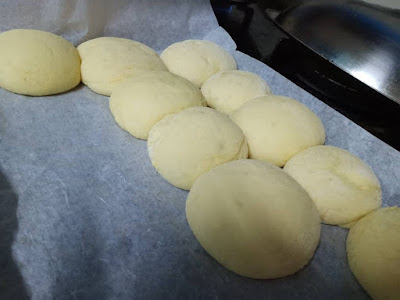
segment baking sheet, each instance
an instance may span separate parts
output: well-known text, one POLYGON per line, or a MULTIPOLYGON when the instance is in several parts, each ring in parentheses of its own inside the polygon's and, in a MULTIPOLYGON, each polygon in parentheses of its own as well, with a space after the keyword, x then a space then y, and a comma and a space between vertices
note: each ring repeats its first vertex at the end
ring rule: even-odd
MULTIPOLYGON (((187 192, 171 186, 156 173, 147 156, 146 142, 136 139, 118 127, 108 109, 108 98, 94 93, 81 84, 72 91, 59 95, 35 98, 12 94, 0 88, 0 218, 0 257, 8 259, 8 264, 3 264, 0 271, 0 298, 21 299, 29 296, 33 299, 369 299, 348 269, 345 250, 346 230, 338 227, 323 225, 320 244, 311 263, 303 270, 287 278, 272 280, 254 280, 241 277, 226 270, 207 254, 196 241, 187 224, 184 211, 187 192)), ((240 69, 254 72, 262 76, 271 86, 273 93, 296 98, 312 109, 322 120, 327 131, 327 144, 338 146, 351 151, 369 164, 378 176, 382 185, 384 206, 398 205, 400 197, 400 157, 399 153, 260 62, 235 50, 235 44, 226 32, 219 27, 207 1, 123 1, 123 9, 108 11, 102 20, 103 27, 89 25, 80 9, 84 5, 89 5, 90 1, 72 1, 36 2, 3 0, 0 5, 0 30, 10 29, 10 26, 41 28, 60 33, 76 43, 90 37, 105 35, 123 36, 139 40, 158 50, 178 40, 189 38, 205 38, 220 44, 233 53, 240 69), (69 24, 79 18, 91 34, 69 24), (170 16, 171 26, 183 29, 173 31, 159 16, 170 16), (31 10, 34 17, 25 18, 17 16, 31 10), (12 17, 3 18, 18 8, 20 10, 12 17), (52 11, 60 12, 56 23, 52 11), (173 8, 168 5, 178 3, 182 4, 173 8)))

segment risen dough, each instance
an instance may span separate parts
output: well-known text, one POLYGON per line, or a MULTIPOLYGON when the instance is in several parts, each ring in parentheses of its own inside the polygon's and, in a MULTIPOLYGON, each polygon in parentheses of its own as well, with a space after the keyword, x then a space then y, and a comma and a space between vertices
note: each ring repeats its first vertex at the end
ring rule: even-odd
POLYGON ((357 222, 350 230, 348 235, 346 247, 349 266, 351 270, 359 282, 372 298, 378 300, 396 300, 400 299, 400 207, 391 207, 389 208, 382 208, 370 213, 357 222))
POLYGON ((327 224, 336 225, 349 223, 357 220, 369 212, 378 208, 381 206, 381 191, 378 179, 368 165, 348 151, 332 146, 317 146, 305 150, 296 155, 288 161, 284 168, 292 177, 298 181, 309 194, 316 204, 323 222, 327 224))
POLYGON ((233 70, 237 68, 235 60, 226 50, 214 43, 202 40, 187 40, 185 41, 176 43, 171 45, 163 51, 160 57, 171 72, 181 76, 189 80, 194 84, 199 87, 212 75, 221 71, 228 70, 233 70))
POLYGON ((148 151, 152 164, 163 177, 172 184, 183 189, 189 189, 198 176, 218 165, 236 159, 247 158, 248 152, 246 140, 240 128, 236 125, 225 115, 207 107, 192 107, 167 116, 153 126, 149 134, 148 139, 148 151))
POLYGON ((80 83, 80 60, 78 52, 72 44, 61 37, 51 33, 37 30, 19 29, 15 29, 0 34, 0 86, 3 88, 15 93, 33 96, 40 96, 60 93, 72 89, 80 83))
POLYGON ((287 97, 270 95, 266 95, 252 100, 246 103, 233 114, 232 118, 239 126, 243 131, 248 141, 249 151, 249 157, 269 162, 278 166, 282 166, 294 155, 302 150, 312 146, 323 144, 325 140, 325 131, 322 122, 313 112, 300 102, 287 97))
POLYGON ((312 257, 320 239, 320 219, 316 207, 304 189, 294 180, 279 168, 265 162, 253 160, 238 160, 221 165, 202 175, 196 180, 189 194, 186 204, 186 214, 188 222, 195 236, 204 249, 220 263, 228 269, 243 276, 264 279, 281 277, 293 274, 305 266, 312 257))
POLYGON ((82 60, 81 70, 83 83, 87 85, 92 90, 97 93, 109 96, 114 88, 124 80, 146 71, 163 71, 167 70, 165 65, 158 56, 156 52, 147 46, 139 42, 123 38, 107 37, 101 37, 84 42, 77 47, 82 60))
POLYGON ((270 90, 267 84, 261 77, 256 74, 249 72, 237 70, 233 70, 227 71, 220 72, 212 76, 205 82, 201 88, 201 90, 209 106, 217 110, 227 114, 231 114, 245 103, 250 100, 270 93, 270 90))
POLYGON ((141 139, 147 139, 149 132, 153 125, 167 115, 189 107, 206 105, 199 89, 187 80, 181 77, 165 71, 155 71, 153 72, 147 72, 142 75, 139 75, 116 87, 110 97, 110 109, 117 123, 134 136, 141 139))

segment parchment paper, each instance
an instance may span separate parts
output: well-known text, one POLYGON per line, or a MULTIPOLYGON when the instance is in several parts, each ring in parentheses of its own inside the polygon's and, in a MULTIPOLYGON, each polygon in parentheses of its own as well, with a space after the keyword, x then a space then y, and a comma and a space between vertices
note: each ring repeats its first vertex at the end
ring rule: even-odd
MULTIPOLYGON (((72 91, 59 95, 34 98, 13 94, 0 88, 0 176, 0 199, 10 199, 0 204, 0 216, 6 216, 0 227, 10 238, 3 245, 0 237, 1 254, 10 251, 11 266, 2 269, 1 276, 13 279, 2 299, 15 299, 29 296, 33 299, 369 299, 348 269, 345 249, 347 230, 334 226, 323 226, 320 244, 311 263, 303 270, 290 277, 274 280, 254 280, 241 277, 226 270, 205 252, 194 238, 186 221, 184 209, 187 192, 174 187, 161 178, 151 165, 146 152, 146 142, 134 138, 116 124, 108 108, 108 98, 94 93, 81 85, 72 91)), ((378 176, 382 185, 384 206, 399 205, 400 157, 399 153, 260 62, 235 50, 235 44, 226 32, 219 27, 207 1, 125 1, 123 7, 104 14, 99 26, 97 18, 86 20, 91 1, 38 1, 34 2, 3 0, 0 5, 0 30, 20 27, 41 28, 61 34, 76 44, 90 37, 112 35, 137 39, 159 50, 178 40, 189 38, 204 38, 219 43, 233 53, 240 69, 254 72, 262 76, 271 86, 273 93, 293 97, 306 104, 321 118, 327 131, 327 144, 338 146, 351 151, 370 165, 378 176)))

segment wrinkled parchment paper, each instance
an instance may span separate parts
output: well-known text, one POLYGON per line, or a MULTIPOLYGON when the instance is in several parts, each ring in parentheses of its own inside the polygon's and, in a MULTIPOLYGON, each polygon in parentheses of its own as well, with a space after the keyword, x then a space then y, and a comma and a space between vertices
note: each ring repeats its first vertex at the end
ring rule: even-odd
MULTIPOLYGON (((15 238, 4 244, 0 241, 1 253, 9 251, 15 268, 11 268, 15 274, 6 275, 16 287, 8 296, 18 293, 36 299, 369 299, 348 269, 345 249, 347 230, 334 226, 323 226, 320 244, 311 263, 303 270, 290 277, 274 280, 254 280, 241 277, 226 270, 205 252, 194 238, 186 221, 184 209, 187 192, 174 187, 161 178, 151 165, 146 152, 146 142, 136 139, 118 127, 108 109, 108 98, 91 92, 87 87, 80 85, 72 91, 59 95, 36 98, 18 95, 0 89, 0 173, 0 196, 8 195, 8 200, 0 204, 3 215, 8 215, 7 235, 15 238)), ((262 76, 271 86, 273 93, 292 97, 304 103, 321 118, 327 131, 327 144, 338 146, 351 151, 370 165, 378 176, 382 185, 384 206, 398 205, 400 200, 400 153, 393 149, 257 60, 235 50, 235 44, 226 32, 219 27, 208 1, 93 1, 87 0, 53 1, 1 0, 0 5, 0 31, 16 28, 37 28, 61 34, 76 45, 85 40, 100 36, 117 36, 136 39, 160 51, 173 42, 190 38, 203 38, 219 43, 233 54, 240 69, 254 72, 262 76), (102 2, 106 10, 102 12, 98 5, 102 2)), ((0 231, 4 230, 4 221, 0 226, 0 231)))

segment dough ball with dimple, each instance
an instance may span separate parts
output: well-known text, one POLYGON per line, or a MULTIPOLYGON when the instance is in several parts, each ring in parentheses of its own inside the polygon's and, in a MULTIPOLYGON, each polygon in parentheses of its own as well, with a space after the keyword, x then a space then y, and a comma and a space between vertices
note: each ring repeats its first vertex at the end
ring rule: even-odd
POLYGON ((390 207, 388 208, 382 208, 370 213, 358 221, 350 230, 347 239, 346 249, 349 266, 358 281, 373 299, 380 300, 396 300, 400 299, 400 207, 390 207))
POLYGON ((176 43, 171 45, 163 51, 160 57, 171 72, 190 80, 194 84, 199 87, 211 76, 221 71, 238 69, 236 63, 233 57, 225 49, 214 43, 202 40, 188 40, 176 43))
POLYGON ((20 29, 16 29, 0 33, 0 87, 15 93, 33 96, 41 96, 61 93, 69 90, 80 84, 80 58, 77 50, 71 43, 61 37, 51 33, 38 30, 20 29))
POLYGON ((294 179, 298 181, 309 194, 316 204, 323 222, 327 224, 336 225, 343 224, 351 227, 353 221, 357 220, 369 212, 378 208, 381 206, 381 191, 378 179, 369 166, 356 156, 345 150, 332 146, 317 146, 305 150, 292 157, 287 163, 284 168, 294 179))
POLYGON ((293 99, 287 97, 270 95, 266 95, 252 100, 246 103, 232 114, 232 118, 239 126, 243 131, 248 141, 249 151, 249 157, 255 159, 266 161, 281 167, 294 155, 302 150, 312 146, 323 144, 325 140, 325 132, 323 124, 317 116, 303 104, 293 99))
POLYGON ((287 276, 295 273, 305 266, 311 259, 319 242, 321 226, 318 211, 306 191, 293 179, 289 175, 279 168, 266 162, 253 160, 238 160, 221 165, 202 175, 196 180, 189 194, 186 204, 186 214, 189 225, 198 241, 207 252, 226 268, 243 276, 261 279, 269 279, 287 276))
POLYGON ((155 71, 153 72, 147 72, 142 75, 139 75, 116 87, 110 97, 110 109, 117 123, 124 129, 136 137, 142 139, 147 139, 149 132, 153 125, 167 115, 194 106, 204 106, 205 102, 199 89, 187 80, 181 77, 165 71, 155 71))
POLYGON ((101 37, 84 42, 77 47, 82 60, 81 70, 83 83, 95 92, 101 94, 109 96, 114 88, 126 79, 147 71, 167 71, 166 67, 155 51, 142 43, 128 39, 111 37, 101 37))
POLYGON ((207 107, 192 107, 167 116, 155 124, 151 130, 148 137, 148 151, 152 164, 163 177, 172 184, 183 189, 190 189, 196 178, 205 172, 219 165, 229 161, 243 158, 247 158, 248 150, 246 140, 240 128, 225 115, 207 107))
POLYGON ((217 110, 230 115, 232 113, 250 100, 270 93, 269 85, 259 76, 253 73, 239 70, 233 70, 231 71, 223 71, 212 76, 205 82, 201 88, 201 90, 209 106, 217 110))

